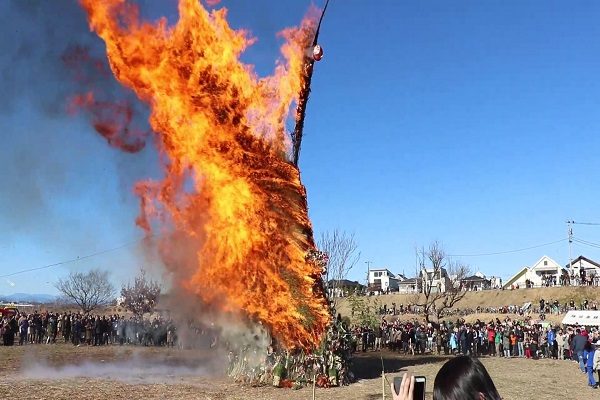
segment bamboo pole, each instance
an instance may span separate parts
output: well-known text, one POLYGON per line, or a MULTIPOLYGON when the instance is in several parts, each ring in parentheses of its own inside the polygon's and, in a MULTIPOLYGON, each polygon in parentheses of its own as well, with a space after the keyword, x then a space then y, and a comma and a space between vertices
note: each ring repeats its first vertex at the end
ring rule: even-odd
MULTIPOLYGON (((294 130, 291 135, 292 139, 292 161, 294 166, 298 168, 300 150, 301 146, 307 104, 310 93, 310 87, 312 78, 315 59, 311 57, 306 57, 303 74, 301 77, 302 83, 302 88, 299 94, 299 97, 296 109, 296 121, 294 130)), ((327 0, 320 17, 312 44, 313 49, 317 44, 321 25, 329 0, 327 0)))
POLYGON ((382 400, 385 400, 385 374, 382 370, 382 400))
POLYGON ((381 355, 382 369, 382 400, 385 400, 385 380, 386 382, 385 373, 383 358, 381 355))

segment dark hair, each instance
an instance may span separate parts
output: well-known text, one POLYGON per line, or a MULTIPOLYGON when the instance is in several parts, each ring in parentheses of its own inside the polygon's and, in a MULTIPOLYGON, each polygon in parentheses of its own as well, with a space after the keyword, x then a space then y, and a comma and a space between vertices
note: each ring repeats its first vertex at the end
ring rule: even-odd
POLYGON ((444 364, 438 373, 434 381, 434 400, 502 400, 489 374, 481 362, 477 359, 465 356, 459 356, 450 360, 444 364))

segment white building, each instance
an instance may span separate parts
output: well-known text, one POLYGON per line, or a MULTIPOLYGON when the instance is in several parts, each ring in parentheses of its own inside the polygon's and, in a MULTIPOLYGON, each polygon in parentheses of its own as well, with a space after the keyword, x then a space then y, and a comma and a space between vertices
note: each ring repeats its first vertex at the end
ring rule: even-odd
POLYGON ((419 277, 415 278, 408 278, 403 280, 398 283, 399 288, 398 289, 399 293, 407 294, 410 293, 420 293, 422 286, 422 279, 419 277))
MULTIPOLYGON (((586 279, 592 278, 600 275, 600 264, 581 255, 579 257, 572 261, 571 265, 568 264, 564 267, 569 270, 569 274, 579 278, 581 280, 583 275, 582 271, 585 271, 585 275, 586 279)), ((572 284, 576 284, 576 282, 571 282, 572 284)))
POLYGON ((486 278, 485 275, 480 272, 476 272, 474 275, 461 279, 460 284, 463 290, 470 291, 479 291, 491 289, 491 280, 486 278))
POLYGON ((503 285, 502 284, 502 279, 501 277, 493 276, 489 278, 490 280, 491 289, 501 289, 503 285))
POLYGON ((399 279, 388 269, 373 269, 369 270, 368 282, 370 291, 379 291, 383 292, 390 291, 398 291, 398 287, 399 279))
POLYGON ((539 287, 560 285, 561 280, 561 276, 567 273, 567 270, 561 266, 548 256, 542 256, 532 267, 524 267, 507 281, 503 287, 506 289, 516 288, 539 287))
POLYGON ((430 292, 431 293, 444 293, 452 284, 449 276, 445 268, 440 268, 436 269, 432 268, 423 268, 421 272, 422 286, 424 293, 430 292))

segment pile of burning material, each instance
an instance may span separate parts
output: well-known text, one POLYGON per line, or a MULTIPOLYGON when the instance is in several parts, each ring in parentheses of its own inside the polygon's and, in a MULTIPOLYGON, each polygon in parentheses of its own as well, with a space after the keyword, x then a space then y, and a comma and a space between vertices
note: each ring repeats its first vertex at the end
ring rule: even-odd
MULTIPOLYGON (((271 384, 276 387, 300 388, 308 384, 314 384, 318 387, 326 387, 350 384, 355 379, 350 369, 352 356, 351 333, 339 317, 332 320, 324 337, 318 347, 307 350, 300 348, 289 350, 274 344, 268 346, 267 350, 262 353, 256 347, 250 346, 230 351, 228 374, 237 381, 256 386, 271 384)), ((309 261, 325 269, 328 262, 328 254, 318 251, 313 251, 306 256, 309 261)), ((335 309, 331 308, 331 315, 335 315, 335 309)))
MULTIPOLYGON (((150 109, 149 122, 163 168, 163 179, 138 182, 135 188, 141 206, 137 224, 155 239, 160 256, 171 277, 175 291, 195 300, 205 310, 236 317, 263 326, 277 343, 273 354, 265 354, 264 362, 255 354, 233 351, 231 376, 261 382, 269 374, 297 382, 309 381, 315 373, 347 380, 348 374, 338 327, 334 324, 322 277, 323 266, 319 259, 308 214, 306 191, 301 182, 298 161, 304 120, 314 62, 323 56, 322 48, 316 44, 320 22, 319 13, 312 9, 297 28, 286 28, 279 35, 284 41, 272 76, 258 78, 253 67, 240 61, 241 53, 255 41, 246 31, 231 29, 225 8, 209 11, 197 0, 179 0, 179 20, 171 27, 165 18, 153 23, 141 21, 138 6, 126 0, 79 0, 87 13, 90 27, 104 41, 110 67, 116 79, 150 109), (296 104, 295 129, 290 133, 286 126, 292 104, 296 104)), ((92 114, 94 127, 113 146, 132 153, 142 148, 140 135, 128 128, 131 119, 126 107, 115 107, 92 87, 89 92, 79 95, 74 103, 92 114)))
MULTIPOLYGON (((276 387, 300 388, 313 383, 318 387, 327 387, 350 384, 353 379, 352 373, 348 370, 350 358, 348 354, 325 345, 323 349, 318 349, 310 353, 300 350, 269 352, 260 366, 252 367, 247 358, 256 355, 242 352, 237 354, 231 353, 228 374, 237 381, 255 386, 266 385, 272 385, 276 387)), ((329 336, 324 342, 337 340, 329 336)))

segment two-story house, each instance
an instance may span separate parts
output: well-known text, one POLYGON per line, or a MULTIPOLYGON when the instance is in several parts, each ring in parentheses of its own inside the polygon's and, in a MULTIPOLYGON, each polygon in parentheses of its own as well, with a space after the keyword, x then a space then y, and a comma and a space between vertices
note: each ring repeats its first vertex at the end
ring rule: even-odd
POLYGON ((452 286, 451 280, 445 268, 423 268, 420 275, 421 275, 423 292, 426 293, 443 293, 447 291, 452 286))
POLYGON ((368 282, 370 291, 379 291, 383 292, 392 291, 398 291, 398 287, 399 279, 388 269, 385 268, 381 269, 373 269, 369 270, 368 282))

